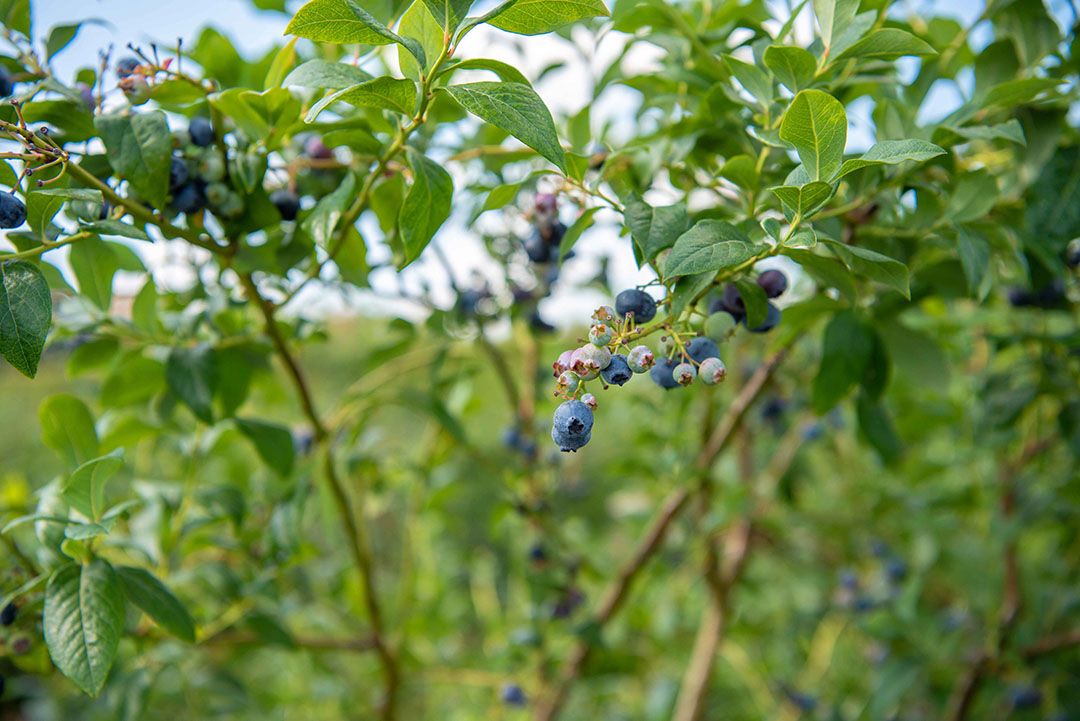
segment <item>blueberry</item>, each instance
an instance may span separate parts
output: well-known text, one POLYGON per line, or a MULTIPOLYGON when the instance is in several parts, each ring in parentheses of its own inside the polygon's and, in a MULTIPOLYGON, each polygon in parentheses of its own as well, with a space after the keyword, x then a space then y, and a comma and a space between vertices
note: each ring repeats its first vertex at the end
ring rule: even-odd
POLYGON ((728 312, 714 312, 709 315, 705 323, 704 331, 706 336, 719 343, 727 340, 736 326, 736 321, 728 312))
POLYGON ((701 362, 698 371, 703 382, 707 385, 715 385, 723 382, 726 377, 726 366, 718 357, 710 357, 701 362))
POLYGON ((608 367, 611 362, 612 355, 608 349, 596 346, 590 343, 583 346, 574 351, 571 358, 571 369, 584 380, 591 380, 597 377, 601 371, 608 367))
POLYGON ((839 584, 844 588, 853 591, 858 589, 859 585, 857 574, 852 569, 845 569, 840 574, 839 584))
POLYGON ((554 441, 563 452, 575 451, 587 444, 591 438, 591 432, 593 424, 593 412, 586 404, 578 400, 572 400, 563 403, 555 410, 551 434, 554 441))
POLYGON ((764 420, 768 422, 776 422, 780 420, 787 408, 787 404, 785 400, 776 396, 771 396, 762 404, 761 415, 764 420))
POLYGON ((580 399, 589 409, 595 411, 598 406, 598 401, 595 395, 591 393, 585 393, 580 399))
POLYGON ((559 377, 563 372, 571 369, 573 350, 566 350, 561 353, 557 359, 552 365, 555 377, 559 377))
POLYGON ((788 701, 794 706, 801 711, 809 713, 813 712, 817 706, 817 701, 813 696, 788 687, 784 689, 784 693, 788 701))
POLYGON ((196 213, 204 208, 206 204, 205 187, 202 183, 196 182, 189 182, 177 189, 173 197, 172 206, 177 212, 188 214, 192 214, 196 213))
POLYGON ((643 373, 648 371, 655 365, 655 356, 647 346, 641 345, 632 348, 627 357, 628 366, 633 373, 643 373))
POLYGON ((331 149, 327 147, 321 138, 317 136, 312 136, 307 139, 304 146, 304 152, 309 158, 316 159, 322 159, 324 160, 333 158, 333 153, 331 149))
POLYGON ((612 385, 621 386, 628 382, 633 376, 633 372, 629 366, 626 356, 619 354, 614 354, 609 365, 601 371, 601 376, 605 383, 612 385))
MULTIPOLYGON (((767 316, 763 323, 752 328, 747 328, 754 333, 764 333, 770 331, 778 325, 781 319, 781 311, 773 304, 769 302, 767 316)), ((743 322, 746 323, 745 317, 743 322)))
POLYGON ((208 182, 217 182, 223 180, 226 174, 226 165, 222 154, 215 149, 205 153, 198 163, 197 168, 198 174, 203 181, 208 182))
POLYGON ((511 449, 519 449, 522 440, 522 436, 520 430, 517 426, 511 426, 504 431, 503 436, 503 442, 505 446, 511 449))
POLYGON ((14 91, 14 83, 11 78, 9 71, 5 66, 0 65, 0 97, 10 97, 14 91))
POLYGON ((78 83, 77 88, 81 98, 88 110, 93 111, 97 105, 97 99, 91 86, 85 83, 78 83))
POLYGON ((553 619, 560 620, 569 618, 585 600, 584 594, 579 590, 575 588, 571 588, 565 592, 553 606, 551 615, 553 619))
POLYGON ((603 323, 597 323, 591 326, 589 333, 589 342, 595 345, 602 347, 607 346, 611 341, 613 336, 613 332, 611 327, 603 323))
POLYGON ((547 554, 542 544, 538 543, 534 543, 530 548, 528 554, 529 560, 535 563, 540 564, 544 563, 547 559, 547 554))
POLYGON ((744 320, 746 312, 744 302, 738 289, 734 284, 726 285, 720 298, 714 302, 711 308, 711 312, 723 311, 732 316, 737 323, 744 320))
POLYGON ((300 209, 300 201, 296 194, 289 190, 281 189, 273 192, 269 197, 271 202, 277 209, 283 220, 287 221, 291 221, 295 220, 300 209))
POLYGON ((885 566, 885 571, 889 581, 895 584, 901 583, 907 577, 907 568, 906 564, 903 560, 894 558, 889 560, 885 566))
POLYGON ((526 695, 519 685, 511 683, 507 683, 502 687, 500 696, 503 703, 510 706, 521 707, 525 706, 527 703, 526 695))
POLYGON ((142 63, 140 60, 134 57, 128 56, 117 61, 116 66, 116 73, 119 78, 126 78, 135 73, 142 63))
POLYGON ((627 289, 617 294, 615 307, 617 315, 622 319, 628 314, 633 314, 636 323, 644 323, 653 319, 657 311, 656 301, 646 292, 638 289, 627 289))
POLYGON ((810 422, 805 425, 802 432, 802 438, 804 442, 812 442, 821 438, 824 434, 824 426, 819 422, 810 422))
POLYGON ((686 386, 690 385, 697 376, 697 370, 693 364, 685 362, 677 364, 673 369, 672 374, 673 378, 679 385, 686 386))
POLYGON ((576 388, 581 379, 573 370, 564 370, 558 375, 557 384, 558 391, 564 394, 576 388))
POLYGON ((872 611, 877 605, 873 599, 869 597, 860 595, 855 600, 852 607, 855 612, 862 613, 872 611))
POLYGON ((230 188, 226 184, 219 182, 214 182, 206 185, 205 193, 208 205, 215 207, 222 205, 227 201, 231 192, 230 188))
POLYGON ((196 116, 190 122, 188 128, 189 135, 193 144, 199 147, 207 147, 214 143, 215 137, 213 126, 209 120, 200 116, 196 116))
POLYGON ((172 157, 169 172, 169 190, 174 191, 188 181, 189 175, 188 167, 184 160, 178 157, 172 157))
POLYGON ((553 260, 558 259, 558 249, 566 232, 567 228, 564 224, 559 221, 551 223, 541 223, 536 230, 537 235, 552 249, 553 260))
POLYGON ((531 262, 536 263, 546 263, 551 262, 558 257, 556 252, 554 259, 550 247, 535 230, 524 243, 524 247, 526 254, 531 262))
POLYGON ((1032 305, 1032 294, 1023 288, 1015 287, 1007 290, 1007 298, 1010 305, 1017 308, 1032 305))
POLYGON ((889 555, 890 552, 889 547, 885 542, 879 539, 874 539, 871 543, 871 554, 878 558, 883 558, 889 555))
POLYGON ((719 358, 719 349, 716 342, 706 337, 695 337, 686 344, 686 349, 687 353, 691 359, 699 364, 709 358, 719 358))
POLYGON ((599 323, 609 323, 616 320, 617 317, 614 309, 610 306, 605 305, 599 307, 593 313, 591 317, 592 320, 599 323))
POLYGON ((1014 709, 1021 710, 1035 709, 1041 706, 1044 697, 1038 688, 1031 686, 1010 689, 1009 694, 1010 703, 1014 709))
POLYGON ((0 626, 11 626, 15 621, 17 614, 17 607, 13 602, 6 604, 0 612, 0 626))
POLYGON ((673 372, 678 363, 673 358, 664 358, 657 361, 649 371, 651 379, 660 387, 666 389, 672 389, 680 387, 677 381, 674 379, 673 372))
POLYGON ((23 202, 13 194, 6 192, 0 192, 0 229, 12 229, 20 226, 26 221, 26 208, 23 202))
POLYGON ((781 295, 787 290, 788 286, 787 278, 780 270, 770 269, 761 273, 757 278, 757 283, 765 292, 767 298, 775 298, 781 295))

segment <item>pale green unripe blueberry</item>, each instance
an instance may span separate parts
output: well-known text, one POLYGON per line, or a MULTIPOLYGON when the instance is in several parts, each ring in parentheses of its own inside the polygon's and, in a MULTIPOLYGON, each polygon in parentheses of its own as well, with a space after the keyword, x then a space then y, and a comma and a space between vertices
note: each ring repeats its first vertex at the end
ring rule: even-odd
POLYGON ((717 342, 725 342, 736 328, 736 322, 733 316, 725 312, 718 312, 710 315, 705 322, 704 331, 706 336, 717 342))
POLYGON ((215 182, 209 184, 206 188, 206 195, 207 201, 211 207, 217 208, 226 202, 232 190, 225 184, 220 182, 215 182))
POLYGON ((610 306, 605 305, 598 308, 591 316, 592 320, 599 323, 609 323, 616 319, 615 310, 610 306))
POLYGON ((572 388, 576 388, 580 380, 579 376, 571 370, 564 370, 559 375, 557 381, 557 388, 560 393, 566 393, 572 388))
POLYGON ((226 198, 215 211, 224 218, 234 219, 240 216, 244 213, 245 207, 243 200, 240 195, 231 190, 226 198))
POLYGON ((684 363, 677 364, 671 373, 673 378, 680 386, 687 386, 691 384, 697 375, 697 369, 690 363, 684 363))
POLYGON ((215 148, 207 150, 199 161, 197 168, 197 174, 204 180, 209 183, 217 182, 224 179, 226 171, 225 161, 220 152, 215 148))
POLYGON ((589 341, 594 345, 602 347, 611 342, 613 335, 611 327, 603 323, 596 323, 590 328, 589 335, 589 341))
POLYGON ((710 357, 701 362, 698 373, 704 383, 708 385, 715 385, 723 382, 726 377, 726 365, 718 358, 714 357, 710 357))
POLYGON ((645 345, 639 345, 631 349, 627 357, 627 362, 630 369, 635 373, 644 373, 649 371, 655 363, 655 357, 651 350, 645 345))
POLYGON ((584 380, 593 380, 599 375, 599 371, 607 367, 611 361, 611 352, 606 348, 599 347, 590 343, 574 351, 571 360, 571 369, 584 380))
POLYGON ((586 393, 579 399, 587 406, 592 410, 596 409, 598 405, 597 399, 595 395, 590 393, 586 393))

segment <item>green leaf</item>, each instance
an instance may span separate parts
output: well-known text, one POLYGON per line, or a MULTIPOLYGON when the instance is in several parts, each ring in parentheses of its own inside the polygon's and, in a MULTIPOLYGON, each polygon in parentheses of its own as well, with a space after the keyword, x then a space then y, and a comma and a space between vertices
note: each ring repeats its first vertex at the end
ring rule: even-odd
POLYGON ((312 123, 324 109, 336 102, 345 102, 358 107, 368 107, 391 110, 410 117, 415 112, 417 92, 415 83, 410 80, 387 77, 379 77, 329 94, 312 107, 305 118, 305 122, 312 123))
POLYGON ((81 229, 102 235, 124 237, 137 240, 149 241, 151 239, 144 230, 118 220, 112 219, 105 219, 92 222, 82 225, 81 229))
POLYGON ((860 57, 866 57, 890 60, 905 56, 913 56, 936 55, 937 51, 926 42, 906 31, 895 28, 883 28, 874 31, 851 46, 834 58, 834 61, 860 57))
POLYGON ((651 262, 660 251, 673 246, 678 238, 690 228, 690 220, 686 205, 682 203, 665 206, 651 207, 638 196, 634 195, 625 200, 625 219, 635 243, 644 261, 651 262))
POLYGON ((98 521, 105 510, 105 485, 124 465, 122 450, 118 449, 110 454, 93 459, 79 466, 67 479, 61 489, 61 495, 69 505, 93 521, 98 521))
POLYGON ((304 221, 304 228, 318 245, 325 248, 329 245, 341 216, 354 199, 355 176, 348 174, 337 188, 331 193, 322 197, 310 214, 304 221))
POLYGON ((455 63, 442 72, 448 73, 458 70, 480 69, 492 71, 502 80, 506 82, 514 82, 532 86, 527 77, 516 68, 506 63, 492 59, 474 58, 455 63))
POLYGON ((413 172, 413 181, 406 194, 400 210, 399 220, 405 252, 405 265, 417 259, 450 214, 453 191, 453 179, 443 167, 412 148, 408 148, 407 152, 410 166, 413 172))
POLYGON ((772 45, 766 48, 763 58, 765 65, 782 84, 795 94, 813 82, 816 71, 816 60, 810 52, 802 48, 798 47, 772 45))
POLYGON ((427 61, 420 61, 404 47, 398 48, 398 58, 401 71, 406 77, 418 81, 422 74, 427 74, 435 60, 441 52, 446 32, 439 21, 434 17, 426 4, 422 2, 413 2, 402 16, 397 29, 400 34, 419 44, 427 61))
POLYGON ((119 566, 115 570, 119 583, 125 597, 171 634, 187 642, 195 642, 195 624, 187 609, 161 581, 144 569, 126 566, 119 566))
POLYGON ((487 23, 502 30, 523 35, 537 35, 547 33, 580 20, 596 17, 607 17, 609 13, 602 0, 511 0, 503 3, 497 13, 487 18, 487 23))
POLYGON ((179 347, 170 350, 165 369, 167 384, 175 396, 190 408, 197 418, 207 423, 213 423, 213 411, 212 404, 217 381, 217 370, 215 353, 213 348, 206 344, 191 348, 179 347))
POLYGON ((981 169, 962 175, 958 180, 949 199, 945 213, 946 217, 958 223, 973 221, 981 218, 987 214, 998 200, 999 194, 996 180, 985 170, 981 169))
POLYGON ((966 227, 961 227, 958 233, 957 250, 967 283, 969 292, 975 297, 980 294, 989 265, 991 250, 988 241, 979 233, 966 227))
POLYGON ((934 144, 926 141, 914 139, 901 140, 881 141, 872 146, 861 157, 844 161, 836 177, 840 178, 859 169, 874 165, 894 165, 908 161, 923 162, 943 154, 945 150, 934 144))
POLYGON ((729 223, 717 220, 707 219, 697 223, 677 239, 665 263, 664 277, 668 278, 705 272, 714 272, 743 263, 754 255, 754 248, 743 233, 729 223))
POLYGON ((444 28, 451 31, 457 27, 466 16, 473 4, 473 0, 423 0, 426 6, 435 20, 444 28))
POLYGON ((517 83, 495 82, 478 82, 467 84, 446 86, 444 89, 467 110, 489 123, 509 133, 529 147, 535 150, 565 172, 566 168, 565 154, 561 145, 549 110, 537 94, 528 86, 517 83))
POLYGON ((756 165, 756 159, 746 154, 740 154, 727 159, 720 171, 720 175, 744 189, 753 189, 759 180, 756 165))
POLYGON ((1007 109, 1011 109, 1034 99, 1046 91, 1056 87, 1061 84, 1063 80, 1052 78, 1022 78, 1001 83, 990 89, 983 100, 983 106, 988 108, 996 106, 1007 109))
POLYGON ((253 443, 260 458, 275 472, 284 477, 289 476, 293 470, 295 455, 292 433, 286 428, 280 425, 257 420, 245 419, 236 419, 237 428, 253 443))
POLYGON ((818 90, 803 90, 794 97, 781 122, 780 138, 794 146, 811 180, 830 180, 841 166, 847 135, 847 120, 843 105, 829 94, 818 90))
POLYGON ((139 196, 161 210, 165 207, 168 190, 168 172, 172 154, 171 138, 165 113, 156 110, 125 115, 113 114, 95 116, 94 124, 106 148, 108 161, 118 176, 128 181, 139 196))
POLYGON ((296 53, 295 46, 298 38, 292 38, 276 53, 267 73, 263 83, 263 89, 277 88, 282 86, 284 77, 289 69, 296 61, 296 53))
POLYGON ((116 655, 124 620, 124 600, 113 568, 104 560, 96 559, 85 565, 73 564, 61 567, 51 577, 46 588, 42 623, 46 645, 54 664, 86 694, 96 697, 103 687, 116 655))
POLYGON ((845 264, 853 272, 875 281, 885 284, 903 294, 906 298, 910 298, 909 277, 908 269, 903 263, 877 252, 857 246, 843 244, 829 238, 820 238, 845 264))
POLYGON ((41 427, 42 441, 59 455, 69 467, 76 467, 98 456, 99 442, 91 412, 83 401, 69 394, 57 394, 48 397, 39 405, 38 416, 41 427))
POLYGON ((744 277, 735 280, 735 284, 739 291, 740 296, 745 306, 746 316, 746 326, 753 329, 763 324, 767 318, 768 312, 768 300, 762 288, 753 280, 744 277))
POLYGON ((859 7, 859 0, 813 0, 813 9, 817 19, 822 41, 826 49, 831 48, 834 42, 851 24, 854 19, 859 7))
POLYGON ((71 245, 70 262, 79 286, 80 293, 104 311, 108 311, 112 300, 112 285, 115 274, 119 269, 119 260, 111 247, 99 238, 89 237, 71 245))
MULTIPOLYGON (((232 88, 209 96, 209 101, 213 108, 232 119, 241 130, 250 137, 259 138, 268 149, 275 149, 280 146, 281 137, 295 122, 300 110, 300 103, 287 88, 275 87, 260 92, 241 88, 232 88)), ((238 162, 253 158, 262 160, 256 148, 250 148, 247 153, 238 154, 238 162)), ((249 182, 246 186, 254 185, 249 182)))
POLYGON ((52 319, 52 301, 48 284, 41 272, 35 265, 24 261, 10 261, 0 263, 0 355, 21 373, 31 378, 36 375, 38 365, 52 319))
POLYGON ((1004 123, 993 125, 984 125, 961 127, 955 127, 945 126, 951 131, 969 140, 983 140, 1004 139, 1023 146, 1027 143, 1023 128, 1019 121, 1015 119, 1010 119, 1004 123))
POLYGON ((593 225, 593 220, 596 213, 601 209, 598 205, 583 211, 565 232, 561 241, 559 257, 561 262, 572 249, 583 233, 593 225))
POLYGON ((819 415, 827 412, 849 393, 863 377, 869 364, 874 342, 871 331, 853 311, 842 311, 834 316, 825 329, 821 361, 812 389, 812 402, 814 409, 819 415))
POLYGON ((785 205, 793 211, 807 217, 827 202, 832 196, 834 189, 830 183, 816 181, 800 186, 784 186, 774 187, 770 189, 781 201, 785 205))
POLYGON ((875 401, 865 393, 859 395, 856 405, 857 416, 861 433, 870 444, 881 456, 886 463, 891 463, 899 459, 903 451, 903 443, 896 432, 891 416, 881 401, 875 401))
POLYGON ((280 84, 285 87, 294 86, 310 88, 340 89, 349 87, 372 79, 371 75, 357 67, 347 63, 331 62, 319 59, 313 59, 302 64, 290 72, 280 84))
POLYGON ((352 0, 312 0, 299 9, 286 28, 285 32, 316 41, 343 44, 383 45, 396 42, 407 48, 423 66, 426 62, 424 51, 416 42, 399 36, 352 0))
POLYGON ((724 55, 723 59, 735 78, 742 86, 748 92, 764 107, 768 107, 773 100, 773 86, 772 81, 768 74, 755 65, 748 64, 730 55, 724 55))

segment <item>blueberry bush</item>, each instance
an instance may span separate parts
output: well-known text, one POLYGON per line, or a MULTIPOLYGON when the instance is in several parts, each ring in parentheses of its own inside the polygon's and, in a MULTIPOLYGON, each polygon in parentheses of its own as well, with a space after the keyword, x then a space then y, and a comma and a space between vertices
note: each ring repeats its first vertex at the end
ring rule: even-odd
POLYGON ((261 57, 245 57, 221 28, 169 43, 109 49, 68 78, 52 69, 80 26, 32 27, 30 0, 0 0, 0 228, 0 340, 3 435, 0 445, 0 703, 4 718, 49 719, 762 719, 1067 719, 1080 715, 1080 151, 1076 4, 1025 0, 986 0, 973 22, 887 0, 502 0, 329 0, 253 2, 282 20, 284 36, 261 57), (524 74, 537 41, 566 47, 589 73, 575 113, 552 113, 544 100, 560 67, 524 74), (372 297, 391 303, 396 317, 318 312, 320 297, 354 309, 372 297), (570 325, 553 323, 553 311, 576 295, 593 305, 570 325), (456 242, 466 233, 483 252, 466 278, 456 242), (489 58, 491 37, 513 39, 520 64, 489 58), (619 258, 635 264, 641 284, 625 288, 608 270, 619 258), (636 101, 616 117, 603 111, 618 92, 636 101))

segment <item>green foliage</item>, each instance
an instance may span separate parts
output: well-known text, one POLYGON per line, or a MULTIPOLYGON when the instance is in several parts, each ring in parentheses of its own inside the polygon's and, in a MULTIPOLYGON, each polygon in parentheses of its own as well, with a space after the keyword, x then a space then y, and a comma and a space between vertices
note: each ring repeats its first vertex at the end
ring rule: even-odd
POLYGON ((1040 0, 988 2, 974 25, 882 0, 729 1, 311 0, 291 14, 279 0, 252 3, 280 16, 286 38, 250 57, 212 26, 175 49, 136 50, 137 68, 88 64, 68 78, 54 70, 85 22, 33 28, 28 0, 0 0, 7 49, 0 60, 18 102, 0 113, 3 253, 0 257, 0 356, 19 373, 0 375, 2 603, 14 602, 18 619, 0 629, 1 664, 13 713, 39 718, 450 718, 832 719, 1049 717, 1078 711, 1076 504, 1080 427, 1078 296, 1080 177, 1075 19, 1040 0), (566 456, 549 445, 553 394, 597 404, 589 444, 566 456), (587 291, 596 312, 568 329, 547 325, 565 298, 587 291), (633 319, 610 310, 631 255, 641 278, 633 319), (480 30, 510 39, 521 60, 491 59, 480 30), (533 75, 538 41, 566 57, 533 75), (343 319, 316 311, 326 298, 364 313, 343 319), (673 366, 689 362, 698 381, 676 388, 673 366), (637 99, 609 113, 615 96, 637 99))

